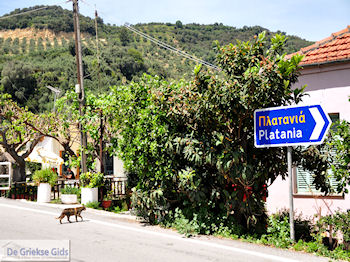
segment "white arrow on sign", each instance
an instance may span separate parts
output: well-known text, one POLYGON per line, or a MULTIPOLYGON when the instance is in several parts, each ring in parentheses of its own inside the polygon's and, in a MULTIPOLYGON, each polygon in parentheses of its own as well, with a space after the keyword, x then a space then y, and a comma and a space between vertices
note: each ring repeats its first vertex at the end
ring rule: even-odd
POLYGON ((314 140, 318 139, 320 135, 325 124, 325 122, 320 112, 317 107, 312 107, 314 108, 309 108, 309 110, 313 117, 316 123, 316 124, 312 133, 310 137, 310 140, 314 140))

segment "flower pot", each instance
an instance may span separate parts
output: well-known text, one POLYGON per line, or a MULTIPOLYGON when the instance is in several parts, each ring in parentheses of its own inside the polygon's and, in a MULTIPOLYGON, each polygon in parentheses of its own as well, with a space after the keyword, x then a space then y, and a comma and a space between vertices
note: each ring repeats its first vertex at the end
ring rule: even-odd
POLYGON ((48 183, 40 183, 38 187, 37 198, 37 202, 42 203, 49 203, 51 200, 51 185, 48 183))
POLYGON ((11 199, 15 199, 16 197, 16 195, 15 194, 11 194, 11 199))
POLYGON ((102 203, 102 207, 105 209, 109 208, 112 204, 112 200, 103 200, 102 203))
POLYGON ((97 202, 98 200, 98 188, 81 188, 81 204, 86 204, 90 202, 97 202))
POLYGON ((77 197, 77 195, 75 194, 61 194, 61 196, 60 197, 63 204, 76 204, 78 202, 77 197))

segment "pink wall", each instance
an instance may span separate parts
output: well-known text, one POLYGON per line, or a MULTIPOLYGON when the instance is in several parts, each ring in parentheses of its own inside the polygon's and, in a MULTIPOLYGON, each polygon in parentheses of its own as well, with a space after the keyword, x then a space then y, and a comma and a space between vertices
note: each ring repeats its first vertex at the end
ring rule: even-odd
MULTIPOLYGON (((300 214, 304 217, 313 219, 315 214, 321 213, 322 216, 332 213, 339 209, 345 211, 350 208, 350 198, 349 194, 345 195, 345 199, 341 197, 343 196, 325 197, 318 195, 313 196, 309 195, 294 193, 294 208, 296 215, 300 214)), ((268 188, 267 209, 269 213, 275 213, 280 210, 289 208, 289 180, 283 180, 279 178, 268 188)))
MULTIPOLYGON (((308 84, 305 90, 310 96, 304 97, 302 104, 308 105, 317 104, 321 104, 327 113, 339 113, 341 119, 350 120, 350 104, 349 100, 350 92, 350 63, 345 64, 333 64, 310 68, 302 69, 302 74, 299 78, 299 82, 294 85, 298 87, 308 84)), ((339 209, 344 210, 350 209, 350 196, 348 193, 344 198, 341 196, 328 197, 314 196, 297 193, 295 189, 294 196, 294 208, 297 214, 301 214, 306 217, 312 217, 320 212, 324 215, 331 213, 339 209)), ((269 194, 267 200, 267 209, 269 213, 273 213, 284 208, 289 208, 289 180, 283 180, 279 178, 268 188, 269 194)))

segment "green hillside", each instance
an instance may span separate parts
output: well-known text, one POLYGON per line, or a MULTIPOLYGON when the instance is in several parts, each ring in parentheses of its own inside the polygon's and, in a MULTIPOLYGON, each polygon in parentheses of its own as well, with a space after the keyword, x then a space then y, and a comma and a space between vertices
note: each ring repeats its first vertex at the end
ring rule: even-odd
MULTIPOLYGON (((7 37, 0 37, 0 55, 1 91, 9 93, 22 105, 27 105, 31 110, 38 111, 50 110, 52 108, 53 94, 45 87, 49 85, 57 87, 64 91, 74 86, 76 79, 75 54, 73 35, 73 23, 72 12, 57 6, 53 6, 42 10, 22 15, 0 20, 0 32, 7 33, 7 37), (52 32, 48 37, 47 31, 52 32)), ((109 86, 116 85, 132 80, 136 81, 143 73, 156 74, 168 79, 189 78, 196 63, 156 45, 123 27, 108 25, 104 24, 102 19, 98 18, 99 52, 97 50, 94 21, 88 17, 81 16, 80 21, 83 38, 83 46, 85 85, 86 89, 95 92, 106 92, 109 86)), ((275 33, 259 26, 238 28, 216 24, 209 25, 189 24, 184 25, 178 20, 176 24, 162 23, 136 24, 135 28, 155 38, 204 60, 215 64, 215 40, 222 44, 234 43, 238 40, 245 41, 253 38, 257 34, 265 30, 269 39, 275 33)), ((286 52, 291 53, 312 43, 295 36, 288 36, 288 40, 286 52)), ((9 14, 14 14, 39 8, 44 6, 37 6, 29 8, 15 10, 9 14)))

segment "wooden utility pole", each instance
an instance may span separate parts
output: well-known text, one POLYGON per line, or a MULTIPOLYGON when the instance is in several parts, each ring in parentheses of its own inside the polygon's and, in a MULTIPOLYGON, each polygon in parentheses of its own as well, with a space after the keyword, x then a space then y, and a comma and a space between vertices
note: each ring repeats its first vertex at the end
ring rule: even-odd
POLYGON ((104 173, 104 162, 103 145, 103 141, 104 125, 104 121, 103 112, 101 108, 99 113, 100 115, 100 133, 99 144, 100 148, 99 149, 100 167, 100 172, 103 173, 104 173))
POLYGON ((96 40, 96 50, 98 69, 98 88, 100 93, 101 91, 100 71, 100 67, 99 52, 99 48, 98 31, 98 26, 97 22, 98 14, 96 8, 96 4, 95 6, 95 24, 96 40))
MULTIPOLYGON (((80 30, 79 17, 78 0, 73 0, 73 18, 74 22, 75 44, 75 49, 77 68, 77 76, 78 84, 76 87, 76 92, 78 93, 79 109, 80 115, 83 116, 85 108, 85 95, 83 81, 83 70, 81 50, 81 43, 80 30)), ((85 150, 87 147, 87 137, 85 131, 83 130, 82 123, 79 123, 79 127, 81 135, 81 144, 82 148, 81 157, 81 165, 83 173, 87 172, 86 155, 85 150)))

